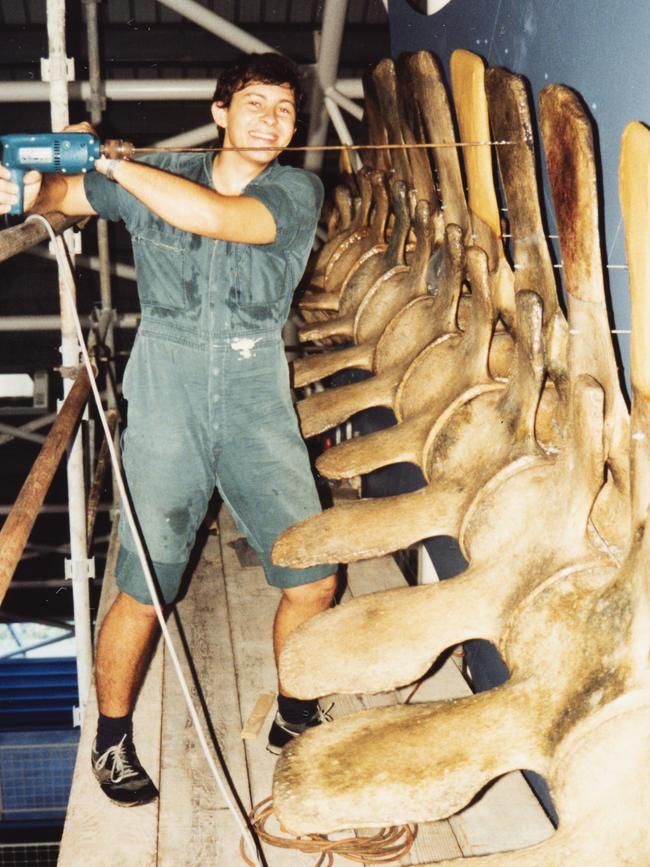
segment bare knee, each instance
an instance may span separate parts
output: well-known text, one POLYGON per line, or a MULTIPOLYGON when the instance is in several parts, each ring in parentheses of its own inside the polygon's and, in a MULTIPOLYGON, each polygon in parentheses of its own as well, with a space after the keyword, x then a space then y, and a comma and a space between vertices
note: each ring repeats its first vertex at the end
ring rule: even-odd
POLYGON ((156 621, 156 612, 153 604, 143 603, 123 591, 120 591, 114 601, 111 609, 125 616, 136 618, 143 621, 156 621))
POLYGON ((301 607, 306 607, 319 610, 325 610, 330 606, 337 588, 337 576, 333 574, 324 578, 314 582, 296 587, 283 589, 283 597, 289 604, 301 607))

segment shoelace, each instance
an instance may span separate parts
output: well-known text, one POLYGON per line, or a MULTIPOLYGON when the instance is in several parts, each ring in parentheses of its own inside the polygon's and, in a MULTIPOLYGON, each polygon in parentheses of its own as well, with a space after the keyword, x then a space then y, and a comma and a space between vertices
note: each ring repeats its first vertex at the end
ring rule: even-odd
POLYGON ((332 722, 333 718, 330 712, 334 706, 333 702, 324 710, 319 706, 309 718, 303 722, 299 723, 288 722, 282 718, 279 712, 276 720, 283 729, 293 735, 301 734, 307 729, 319 723, 328 722, 332 722))
POLYGON ((333 718, 331 712, 334 706, 335 702, 331 702, 329 706, 325 709, 318 707, 317 713, 318 717, 321 722, 332 722, 333 718))
POLYGON ((102 770, 108 762, 109 758, 113 758, 113 765, 111 769, 111 781, 115 783, 119 783, 128 778, 133 776, 137 776, 138 771, 131 765, 125 746, 126 736, 125 734, 118 744, 108 749, 97 761, 97 767, 102 770))

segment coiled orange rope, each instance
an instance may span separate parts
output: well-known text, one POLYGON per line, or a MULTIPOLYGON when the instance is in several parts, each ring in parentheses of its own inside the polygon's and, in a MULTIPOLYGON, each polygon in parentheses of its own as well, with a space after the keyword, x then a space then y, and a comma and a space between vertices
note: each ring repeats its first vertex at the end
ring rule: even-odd
MULTIPOLYGON (((323 835, 311 834, 300 837, 280 836, 266 830, 266 823, 273 814, 273 800, 269 797, 260 802, 250 813, 250 821, 259 838, 270 845, 286 849, 296 849, 307 854, 319 855, 314 867, 333 867, 335 854, 349 861, 364 864, 382 864, 393 863, 409 852, 415 841, 417 833, 417 825, 403 825, 380 829, 376 834, 366 837, 348 837, 332 841, 323 835)), ((240 853, 243 860, 247 865, 255 866, 245 852, 242 839, 240 846, 240 853)))

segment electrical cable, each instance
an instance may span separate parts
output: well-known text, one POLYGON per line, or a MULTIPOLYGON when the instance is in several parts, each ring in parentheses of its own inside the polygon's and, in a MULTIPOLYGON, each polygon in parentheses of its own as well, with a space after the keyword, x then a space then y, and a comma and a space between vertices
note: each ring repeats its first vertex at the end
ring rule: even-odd
MULTIPOLYGON (((316 854, 320 855, 314 867, 332 867, 335 855, 353 862, 368 865, 394 863, 409 852, 415 842, 417 834, 417 825, 401 825, 380 829, 375 835, 330 840, 325 835, 311 834, 299 837, 280 836, 266 830, 266 823, 273 814, 273 800, 269 797, 260 802, 250 814, 250 820, 261 840, 276 847, 286 849, 296 849, 306 854, 316 854)), ((243 839, 240 852, 246 865, 254 865, 243 852, 243 839)))
POLYGON ((140 534, 133 515, 119 461, 114 445, 85 342, 74 299, 74 279, 63 238, 55 234, 50 224, 42 215, 34 214, 27 217, 26 222, 34 220, 44 224, 52 241, 60 271, 63 277, 64 288, 70 305, 83 362, 88 372, 91 387, 115 472, 115 479, 121 498, 125 516, 131 528, 136 548, 163 637, 181 688, 182 693, 202 750, 216 784, 242 835, 242 848, 248 848, 248 863, 257 867, 263 867, 257 843, 228 786, 224 781, 211 753, 201 726, 199 716, 192 699, 167 627, 153 578, 150 571, 140 534))

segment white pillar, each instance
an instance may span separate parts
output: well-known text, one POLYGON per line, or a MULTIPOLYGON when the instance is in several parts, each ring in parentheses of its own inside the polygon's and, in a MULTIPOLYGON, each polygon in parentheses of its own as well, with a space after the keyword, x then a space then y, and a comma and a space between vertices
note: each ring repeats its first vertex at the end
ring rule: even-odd
MULTIPOLYGON (((308 145, 318 147, 326 143, 329 120, 329 116, 324 101, 324 93, 336 84, 342 37, 347 13, 347 0, 326 0, 323 15, 322 31, 310 103, 310 122, 307 140, 308 145)), ((317 173, 323 165, 323 151, 312 151, 306 153, 304 167, 317 173)))
MULTIPOLYGON (((176 101, 210 101, 215 89, 214 81, 206 79, 186 79, 167 78, 163 79, 112 79, 104 82, 103 91, 108 99, 115 101, 149 101, 153 102, 176 101)), ((49 98, 49 89, 47 83, 36 81, 0 81, 0 103, 12 103, 48 102, 49 98)), ((361 79, 338 79, 335 86, 338 93, 352 99, 363 99, 363 91, 361 79)), ((91 96, 91 87, 88 81, 69 82, 68 93, 71 100, 88 100, 91 96)))
POLYGON ((421 542, 418 547, 418 571, 417 580, 418 584, 430 584, 438 582, 440 580, 434 565, 424 545, 421 542))
MULTIPOLYGON (((70 536, 70 571, 72 580, 80 715, 82 719, 91 682, 92 662, 92 646, 90 618, 88 560, 86 543, 85 490, 82 438, 79 432, 68 454, 67 469, 70 536)), ((68 77, 68 65, 65 42, 65 0, 47 0, 48 64, 48 76, 50 83, 51 115, 52 129, 59 132, 69 121, 67 83, 68 77)), ((71 309, 64 288, 63 275, 59 275, 62 338, 61 351, 63 367, 76 368, 79 363, 79 349, 74 327, 71 309)), ((64 378, 64 398, 72 387, 72 380, 64 378)))
POLYGON ((262 53, 276 51, 273 47, 252 36, 231 22, 213 12, 204 5, 194 0, 158 0, 161 4, 169 8, 230 44, 245 52, 251 53, 255 52, 262 53))

